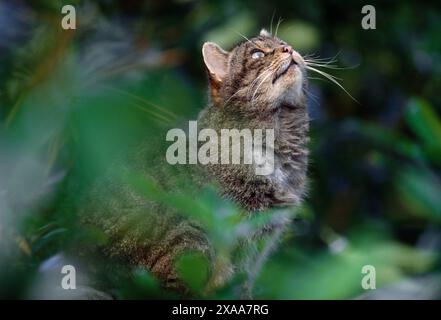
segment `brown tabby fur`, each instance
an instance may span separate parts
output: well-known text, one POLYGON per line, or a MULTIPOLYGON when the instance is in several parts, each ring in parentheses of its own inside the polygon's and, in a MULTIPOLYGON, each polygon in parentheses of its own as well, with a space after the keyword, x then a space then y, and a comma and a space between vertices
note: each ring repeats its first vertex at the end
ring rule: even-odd
MULTIPOLYGON (((181 168, 165 169, 171 166, 167 164, 149 164, 143 162, 146 152, 141 148, 130 167, 137 172, 157 172, 155 179, 161 187, 169 192, 180 192, 179 187, 173 186, 173 174, 183 174, 187 176, 187 188, 198 189, 202 181, 219 185, 223 195, 237 202, 251 214, 275 206, 298 205, 304 195, 306 182, 308 118, 304 93, 306 82, 304 62, 300 55, 286 46, 284 42, 262 30, 260 35, 237 45, 229 52, 224 51, 214 44, 206 43, 202 49, 209 77, 210 87, 210 103, 199 115, 198 129, 211 128, 219 132, 223 128, 275 129, 274 151, 275 155, 275 171, 267 176, 256 176, 252 165, 209 165, 193 170, 186 166, 174 166, 181 168), (253 53, 259 50, 264 53, 263 57, 253 58, 253 53), (289 70, 285 67, 292 62, 289 70)), ((143 197, 117 179, 109 177, 101 182, 90 196, 89 205, 81 212, 84 225, 97 227, 104 232, 109 241, 101 249, 106 255, 119 258, 135 266, 145 267, 162 280, 166 287, 187 293, 186 286, 178 278, 174 263, 177 256, 188 250, 200 252, 214 264, 214 253, 202 228, 198 223, 143 197), (104 191, 106 197, 102 201, 100 196, 104 191)), ((214 282, 218 284, 227 278, 232 269, 227 267, 221 269, 214 282)))

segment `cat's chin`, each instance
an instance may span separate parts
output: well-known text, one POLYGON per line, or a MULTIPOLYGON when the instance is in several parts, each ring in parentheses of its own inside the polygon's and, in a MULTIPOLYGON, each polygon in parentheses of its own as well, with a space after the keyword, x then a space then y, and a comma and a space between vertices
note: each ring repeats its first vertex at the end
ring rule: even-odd
POLYGON ((291 66, 286 72, 279 80, 275 82, 271 90, 271 94, 277 104, 291 104, 296 105, 297 103, 302 101, 304 97, 302 88, 303 84, 303 74, 298 66, 291 66))
POLYGON ((278 105, 290 105, 295 106, 303 103, 304 99, 305 99, 301 83, 299 84, 295 83, 290 86, 291 87, 285 88, 280 88, 278 94, 276 101, 277 106, 278 105))

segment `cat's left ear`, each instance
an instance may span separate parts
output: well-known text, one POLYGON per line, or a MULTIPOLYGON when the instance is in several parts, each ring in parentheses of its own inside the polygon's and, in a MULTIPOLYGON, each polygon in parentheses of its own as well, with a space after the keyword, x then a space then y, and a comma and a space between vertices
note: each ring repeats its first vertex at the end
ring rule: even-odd
POLYGON ((225 51, 220 47, 216 44, 212 42, 205 42, 202 48, 202 51, 204 62, 208 70, 210 76, 210 80, 215 82, 219 85, 224 81, 227 75, 228 71, 228 52, 225 51))

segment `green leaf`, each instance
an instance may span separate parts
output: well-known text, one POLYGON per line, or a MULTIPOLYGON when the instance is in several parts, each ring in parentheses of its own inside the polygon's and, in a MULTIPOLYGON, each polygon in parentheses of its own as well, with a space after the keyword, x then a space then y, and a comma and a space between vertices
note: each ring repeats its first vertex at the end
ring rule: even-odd
POLYGON ((422 151, 419 145, 408 139, 402 136, 391 130, 372 124, 366 122, 362 122, 354 121, 354 127, 363 136, 370 142, 377 143, 382 147, 388 150, 392 150, 398 154, 407 158, 417 160, 421 160, 423 155, 422 151))
POLYGON ((437 221, 441 221, 441 184, 437 177, 430 173, 422 169, 418 170, 409 168, 404 170, 397 176, 396 187, 401 201, 409 210, 409 211, 417 216, 427 217, 437 221))
POLYGON ((178 273, 185 283, 193 290, 197 292, 201 291, 205 286, 208 280, 209 276, 209 264, 207 258, 203 255, 199 253, 187 253, 180 256, 177 262, 177 267, 178 273))
POLYGON ((441 120, 428 102, 420 98, 412 98, 409 102, 406 109, 405 118, 408 124, 415 134, 420 138, 424 145, 424 151, 430 158, 438 163, 441 163, 441 120))

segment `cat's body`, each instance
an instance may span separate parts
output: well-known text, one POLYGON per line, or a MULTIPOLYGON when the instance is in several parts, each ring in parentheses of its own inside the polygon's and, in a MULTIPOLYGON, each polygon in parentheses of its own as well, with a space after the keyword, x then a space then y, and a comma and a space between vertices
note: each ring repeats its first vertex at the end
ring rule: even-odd
MULTIPOLYGON (((274 171, 269 175, 256 175, 253 165, 237 164, 232 165, 214 164, 197 167, 184 165, 172 166, 162 161, 151 163, 144 161, 149 150, 141 149, 125 171, 151 175, 155 171, 154 179, 162 189, 172 193, 190 189, 194 190, 196 196, 199 188, 208 183, 219 185, 222 194, 238 203, 251 214, 276 206, 299 205, 305 191, 307 159, 307 141, 308 119, 304 94, 305 78, 304 62, 300 55, 284 42, 263 31, 259 36, 240 44, 227 53, 211 42, 204 44, 203 54, 210 81, 210 104, 199 114, 198 129, 210 128, 218 132, 222 129, 274 129, 274 171), (183 177, 186 184, 180 186, 177 177, 183 177)), ((107 255, 128 262, 132 265, 145 267, 165 283, 167 287, 185 291, 185 285, 179 279, 175 267, 176 257, 189 250, 201 253, 214 263, 216 254, 210 246, 210 242, 199 222, 191 220, 155 201, 147 199, 131 188, 120 178, 110 177, 102 180, 89 198, 89 204, 80 212, 84 225, 97 227, 105 233, 109 241, 100 249, 107 255)), ((228 277, 234 267, 224 266, 218 274, 212 276, 217 285, 228 277)))

